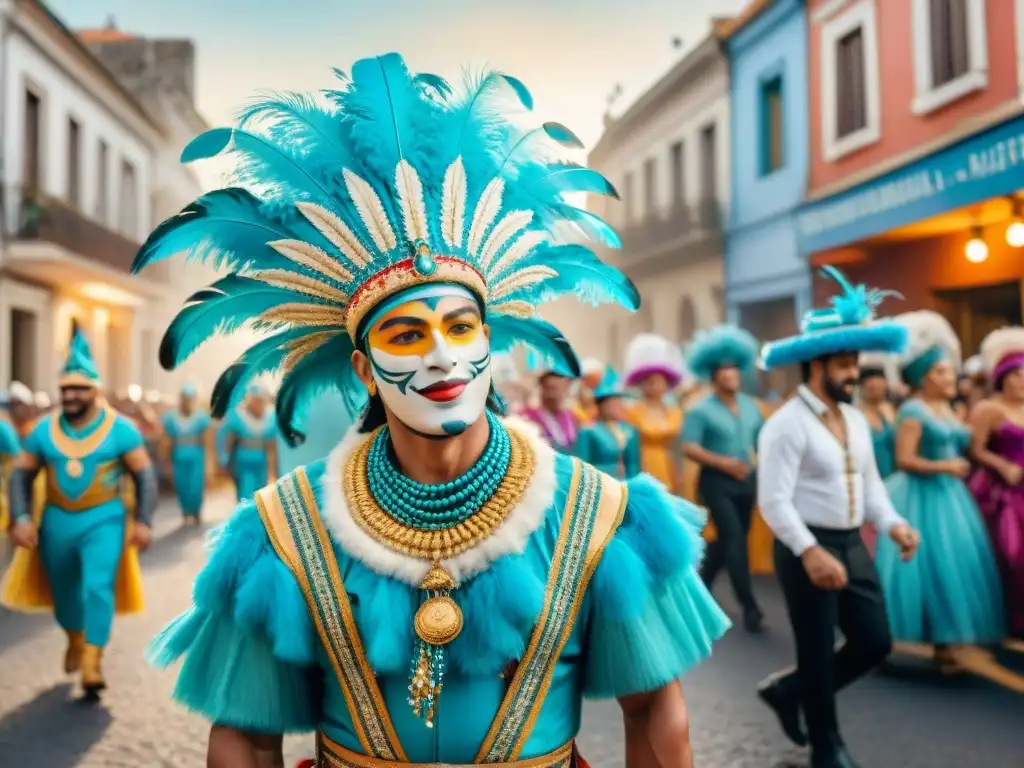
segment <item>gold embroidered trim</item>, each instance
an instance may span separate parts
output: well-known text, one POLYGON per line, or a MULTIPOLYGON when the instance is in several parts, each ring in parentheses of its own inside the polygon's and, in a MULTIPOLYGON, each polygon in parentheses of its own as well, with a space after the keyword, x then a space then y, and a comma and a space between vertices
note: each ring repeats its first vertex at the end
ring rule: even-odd
POLYGON ((411 527, 396 520, 379 506, 370 491, 367 476, 368 455, 374 438, 366 440, 346 461, 343 476, 343 490, 353 519, 368 535, 392 549, 406 555, 432 561, 445 561, 470 549, 494 533, 520 501, 534 470, 536 458, 528 441, 513 428, 507 428, 512 446, 508 470, 492 497, 475 513, 464 521, 448 529, 428 530, 411 527))
POLYGON ((366 657, 330 540, 319 514, 316 499, 304 469, 300 468, 275 484, 261 489, 255 496, 256 505, 274 550, 295 576, 304 595, 319 636, 334 670, 362 748, 385 759, 402 761, 406 759, 375 677, 366 657), (316 592, 329 589, 336 612, 327 609, 321 614, 316 592), (289 516, 303 516, 300 526, 302 540, 296 540, 289 516), (303 552, 308 556, 318 550, 323 557, 310 559, 311 571, 304 564, 303 552))
POLYGON ((94 453, 106 439, 112 430, 116 422, 117 414, 112 408, 102 408, 102 420, 95 430, 87 436, 82 438, 76 438, 69 435, 61 428, 59 414, 50 415, 50 438, 61 455, 70 460, 80 460, 94 453))
MULTIPOLYGON (((443 763, 398 763, 391 761, 385 761, 356 753, 335 742, 319 731, 317 737, 317 753, 318 765, 322 768, 474 768, 470 766, 443 763)), ((487 768, 571 768, 574 754, 574 743, 569 743, 546 755, 519 761, 489 764, 487 768)))
POLYGON ((387 268, 370 279, 355 293, 346 309, 347 317, 347 329, 351 338, 355 340, 360 323, 370 310, 383 300, 409 287, 434 283, 452 283, 466 287, 482 299, 487 298, 487 287, 481 275, 470 265, 454 257, 436 256, 435 261, 437 269, 431 276, 425 276, 416 271, 410 259, 387 268))

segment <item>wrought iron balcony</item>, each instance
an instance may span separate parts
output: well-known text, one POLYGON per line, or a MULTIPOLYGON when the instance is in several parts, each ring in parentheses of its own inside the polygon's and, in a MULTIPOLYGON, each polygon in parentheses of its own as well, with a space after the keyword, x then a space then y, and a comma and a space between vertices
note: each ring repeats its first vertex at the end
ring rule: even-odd
POLYGON ((707 199, 694 206, 677 205, 662 215, 650 216, 621 230, 622 249, 615 259, 626 273, 634 278, 650 276, 684 263, 695 262, 722 251, 724 213, 721 202, 715 199, 707 199))
POLYGON ((7 207, 4 218, 5 231, 10 240, 52 243, 78 255, 126 273, 129 272, 140 243, 85 216, 62 200, 16 188, 7 190, 6 198, 7 207))

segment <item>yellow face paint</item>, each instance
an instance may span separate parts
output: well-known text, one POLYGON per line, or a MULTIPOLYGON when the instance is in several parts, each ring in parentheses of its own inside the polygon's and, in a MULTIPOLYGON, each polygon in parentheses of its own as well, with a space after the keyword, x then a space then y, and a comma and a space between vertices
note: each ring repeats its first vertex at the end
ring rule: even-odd
POLYGON ((439 337, 445 344, 455 347, 465 346, 474 343, 483 331, 483 325, 478 306, 474 300, 463 296, 445 296, 440 298, 415 299, 397 306, 378 319, 370 329, 367 338, 367 344, 371 349, 393 356, 425 356, 432 351, 439 337))

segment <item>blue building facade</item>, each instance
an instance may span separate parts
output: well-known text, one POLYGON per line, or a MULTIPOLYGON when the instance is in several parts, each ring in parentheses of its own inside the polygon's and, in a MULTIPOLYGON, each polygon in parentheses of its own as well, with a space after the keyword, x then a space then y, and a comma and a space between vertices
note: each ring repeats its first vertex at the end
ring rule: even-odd
POLYGON ((740 324, 765 341, 794 331, 799 317, 811 304, 811 276, 807 260, 800 252, 796 215, 806 193, 809 172, 808 31, 804 0, 775 0, 733 33, 726 42, 731 72, 731 209, 726 231, 725 270, 727 313, 729 321, 740 324))

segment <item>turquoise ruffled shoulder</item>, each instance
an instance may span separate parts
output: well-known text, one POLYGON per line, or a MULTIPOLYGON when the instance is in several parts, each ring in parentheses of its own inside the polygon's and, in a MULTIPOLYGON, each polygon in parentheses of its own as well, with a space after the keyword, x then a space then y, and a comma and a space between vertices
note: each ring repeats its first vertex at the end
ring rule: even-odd
POLYGON ((151 644, 146 654, 151 664, 161 669, 184 658, 173 696, 179 703, 217 723, 242 729, 268 733, 287 733, 314 730, 317 720, 314 704, 320 698, 315 694, 319 671, 316 666, 316 636, 299 585, 273 549, 253 501, 242 502, 227 524, 211 535, 208 562, 195 580, 192 609, 174 621, 151 644))
POLYGON ((593 698, 612 698, 655 690, 680 677, 710 655, 712 646, 732 625, 697 574, 704 547, 701 532, 707 519, 703 509, 672 495, 653 477, 643 474, 627 482, 628 498, 622 523, 608 545, 588 590, 586 696, 593 698))

